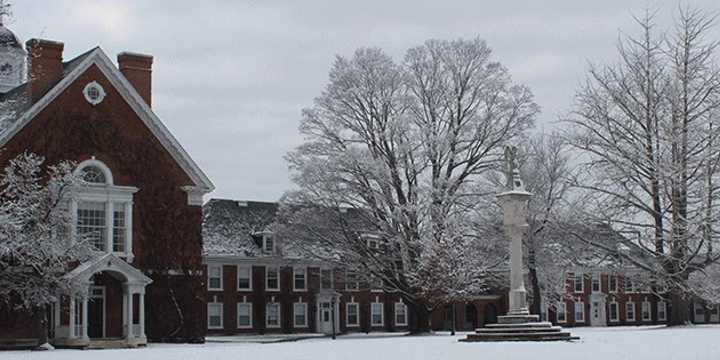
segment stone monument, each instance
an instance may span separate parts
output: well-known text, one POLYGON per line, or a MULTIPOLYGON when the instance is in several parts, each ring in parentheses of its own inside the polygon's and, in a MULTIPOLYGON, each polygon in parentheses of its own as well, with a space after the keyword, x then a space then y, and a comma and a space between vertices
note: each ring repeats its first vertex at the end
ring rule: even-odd
POLYGON ((516 146, 505 146, 506 182, 503 192, 497 195, 503 211, 503 217, 504 233, 510 244, 510 271, 509 310, 506 316, 498 316, 498 324, 489 324, 477 330, 460 341, 472 342, 481 341, 544 341, 571 340, 578 339, 558 326, 554 326, 549 322, 540 322, 539 315, 531 315, 528 308, 523 269, 523 252, 522 243, 527 231, 528 203, 532 194, 526 191, 522 182, 516 162, 516 146))

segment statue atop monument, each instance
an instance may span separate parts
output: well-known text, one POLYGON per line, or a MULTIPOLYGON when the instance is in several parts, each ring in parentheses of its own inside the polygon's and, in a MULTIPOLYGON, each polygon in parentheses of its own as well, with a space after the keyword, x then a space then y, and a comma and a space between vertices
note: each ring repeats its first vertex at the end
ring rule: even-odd
POLYGON ((504 152, 505 157, 506 177, 506 183, 505 187, 507 191, 525 191, 524 185, 522 179, 521 181, 519 170, 516 159, 517 155, 517 147, 512 145, 506 145, 504 152))

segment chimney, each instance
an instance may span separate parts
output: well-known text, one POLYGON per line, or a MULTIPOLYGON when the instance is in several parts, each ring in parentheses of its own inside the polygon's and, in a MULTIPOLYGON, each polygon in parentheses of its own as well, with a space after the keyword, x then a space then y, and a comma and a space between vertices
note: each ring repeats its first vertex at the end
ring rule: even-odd
POLYGON ((39 39, 31 39, 26 42, 26 47, 28 55, 28 93, 33 103, 40 99, 46 92, 60 80, 63 74, 62 54, 64 47, 64 43, 49 40, 39 39))
POLYGON ((151 105, 151 83, 152 78, 151 74, 152 70, 153 57, 149 55, 127 52, 121 52, 117 57, 119 68, 121 72, 150 107, 151 105))

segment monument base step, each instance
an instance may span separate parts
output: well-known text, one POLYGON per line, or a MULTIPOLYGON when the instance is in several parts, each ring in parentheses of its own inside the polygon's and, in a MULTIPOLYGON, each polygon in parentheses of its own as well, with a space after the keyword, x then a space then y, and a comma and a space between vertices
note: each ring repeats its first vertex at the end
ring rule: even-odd
POLYGON ((507 315, 503 316, 498 316, 498 324, 509 324, 530 323, 534 323, 539 322, 539 315, 507 315))
POLYGON ((459 339, 463 342, 483 342, 506 341, 565 341, 578 340, 579 337, 571 335, 569 331, 564 331, 561 327, 552 325, 550 322, 540 322, 538 316, 528 315, 511 315, 507 316, 498 317, 498 320, 504 319, 502 323, 488 325, 482 328, 476 329, 474 334, 468 334, 465 339, 459 339))

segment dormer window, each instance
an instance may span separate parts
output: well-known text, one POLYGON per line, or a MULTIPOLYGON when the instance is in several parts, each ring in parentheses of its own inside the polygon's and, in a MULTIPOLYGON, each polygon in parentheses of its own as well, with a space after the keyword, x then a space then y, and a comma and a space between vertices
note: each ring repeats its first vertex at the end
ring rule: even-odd
POLYGON ((86 183, 91 184, 106 184, 107 180, 105 175, 103 171, 99 168, 95 166, 86 166, 82 171, 82 178, 86 183))
POLYGON ((380 249, 380 239, 377 235, 369 234, 364 234, 360 237, 365 240, 365 244, 367 248, 367 249, 375 251, 380 249))
POLYGON ((263 251, 266 253, 270 254, 274 253, 275 247, 274 239, 273 239, 272 235, 268 234, 264 235, 263 236, 263 251))

